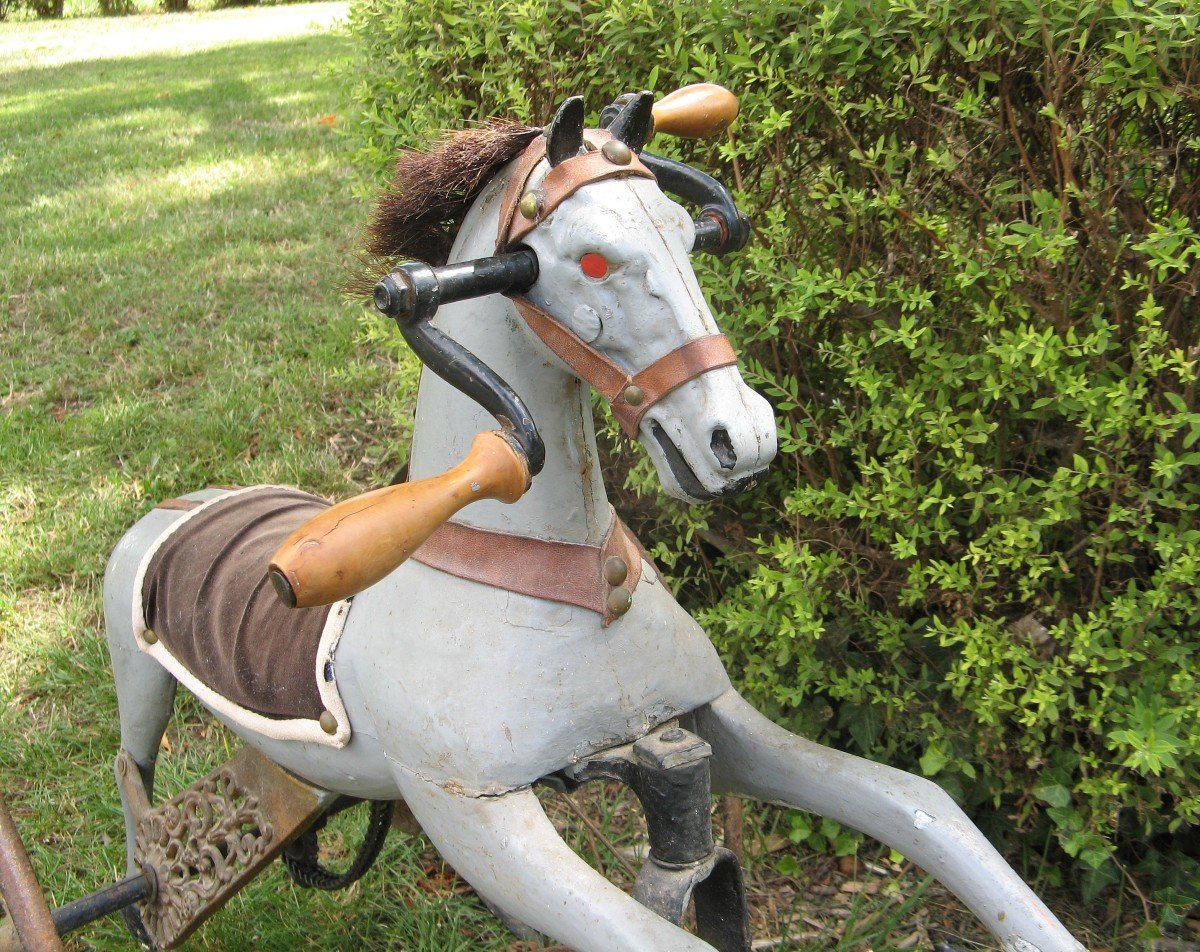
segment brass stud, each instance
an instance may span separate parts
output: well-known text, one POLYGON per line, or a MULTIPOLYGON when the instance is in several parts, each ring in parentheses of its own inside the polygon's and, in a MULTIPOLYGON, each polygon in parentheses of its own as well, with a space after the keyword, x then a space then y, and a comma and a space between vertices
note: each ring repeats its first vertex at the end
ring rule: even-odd
POLYGON ((636 385, 630 384, 623 392, 623 398, 627 404, 634 406, 638 406, 644 401, 644 393, 642 389, 636 385))
POLYGON ((627 588, 614 588, 610 593, 606 603, 606 607, 608 614, 614 617, 619 617, 625 614, 630 609, 632 602, 632 594, 627 588))
POLYGON ((611 556, 605 560, 603 567, 603 576, 606 582, 612 586, 619 586, 625 581, 628 575, 628 566, 625 560, 618 556, 611 556))
POLYGON ((336 718, 330 711, 326 710, 321 713, 319 720, 319 724, 321 728, 326 734, 331 735, 335 734, 338 728, 338 723, 336 718))
POLYGON ((147 627, 143 634, 143 641, 147 644, 152 645, 158 643, 158 638, 155 632, 147 627))
POLYGON ((542 198, 536 191, 529 191, 524 194, 521 199, 518 208, 523 217, 531 221, 536 219, 540 213, 543 206, 542 198))
POLYGON ((632 160, 632 151, 626 143, 616 139, 612 139, 607 142, 601 147, 601 151, 604 157, 610 162, 617 165, 628 165, 632 160))

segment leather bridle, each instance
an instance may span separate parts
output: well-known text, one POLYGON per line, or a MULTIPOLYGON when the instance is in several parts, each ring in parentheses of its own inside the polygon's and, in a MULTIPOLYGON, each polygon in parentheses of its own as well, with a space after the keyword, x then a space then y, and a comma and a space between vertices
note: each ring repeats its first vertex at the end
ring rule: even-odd
MULTIPOLYGON (((636 439, 643 415, 672 391, 709 371, 737 364, 737 357, 725 335, 715 334, 693 339, 632 374, 579 337, 570 328, 519 293, 508 294, 527 326, 552 352, 609 402, 624 433, 636 439)), ((501 199, 496 253, 501 253, 518 244, 567 198, 589 183, 618 178, 656 178, 653 172, 629 149, 615 154, 626 161, 613 161, 602 147, 614 137, 606 130, 589 130, 584 134, 585 151, 554 166, 532 192, 527 184, 545 154, 545 138, 535 138, 519 157, 501 199), (530 218, 520 206, 524 197, 533 194, 525 206, 536 213, 530 218)))
POLYGON ((407 342, 425 365, 486 409, 500 422, 502 436, 524 456, 532 476, 544 466, 545 448, 527 407, 509 384, 465 348, 433 327, 431 321, 440 304, 496 293, 509 295, 527 326, 556 355, 609 402, 624 433, 635 439, 645 413, 674 390, 707 372, 736 364, 736 355, 725 336, 717 334, 695 338, 641 369, 630 372, 577 336, 570 328, 522 296, 539 278, 537 254, 520 242, 565 200, 587 184, 617 178, 654 178, 662 189, 703 207, 695 222, 693 249, 721 255, 741 248, 749 237, 749 226, 725 187, 708 175, 679 162, 634 149, 606 129, 585 131, 581 151, 556 162, 534 189, 529 188, 530 178, 547 153, 548 139, 543 135, 535 137, 518 157, 502 197, 497 238, 497 253, 491 257, 434 267, 418 261, 398 265, 374 287, 375 308, 394 319, 407 342))

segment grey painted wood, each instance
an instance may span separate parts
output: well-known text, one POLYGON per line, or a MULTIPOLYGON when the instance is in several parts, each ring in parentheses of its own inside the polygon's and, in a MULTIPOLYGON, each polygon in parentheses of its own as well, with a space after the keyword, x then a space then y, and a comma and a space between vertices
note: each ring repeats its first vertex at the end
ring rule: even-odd
POLYGON ((929 780, 807 741, 776 726, 732 690, 697 712, 696 729, 713 745, 713 791, 739 794, 827 816, 882 841, 934 875, 961 899, 1001 941, 1006 952, 1084 952, 1084 947, 1075 940, 942 789, 929 780))

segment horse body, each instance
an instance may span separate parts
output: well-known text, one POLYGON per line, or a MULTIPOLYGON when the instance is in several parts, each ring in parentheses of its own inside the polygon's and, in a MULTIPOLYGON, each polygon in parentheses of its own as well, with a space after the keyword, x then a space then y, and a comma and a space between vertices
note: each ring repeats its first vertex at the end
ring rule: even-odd
MULTIPOLYGON (((413 777, 476 795, 493 795, 530 784, 583 755, 639 737, 656 724, 688 712, 724 693, 731 685, 711 643, 646 562, 629 614, 608 628, 589 610, 487 587, 410 561, 353 600, 336 655, 337 680, 355 736, 342 750, 265 737, 213 711, 244 740, 281 765, 327 790, 379 799, 398 795, 397 777, 413 777)), ((508 379, 517 379, 547 443, 547 465, 527 494, 513 506, 484 501, 461 514, 460 523, 563 542, 599 544, 614 517, 601 481, 587 388, 551 356, 536 354, 534 337, 520 325, 510 301, 493 297, 443 307, 436 323, 508 379)), ((475 434, 493 425, 479 406, 426 369, 421 383, 411 465, 413 479, 442 472, 464 455, 475 434)), ((507 177, 502 173, 469 213, 451 258, 472 258, 495 242, 496 193, 507 177)), ((141 561, 130 543, 124 546, 120 561, 141 561)), ((155 536, 139 525, 132 535, 150 541, 155 536)), ((610 190, 636 186, 604 182, 610 190)))
MULTIPOLYGON (((629 610, 606 627, 594 611, 483 585, 409 561, 354 598, 336 653, 337 682, 353 734, 343 749, 266 737, 221 717, 245 741, 288 770, 327 790, 375 800, 403 797, 444 857, 492 904, 577 949, 696 950, 712 948, 632 900, 567 850, 530 790, 531 784, 589 755, 637 739, 658 725, 684 714, 713 747, 714 780, 723 788, 833 816, 895 846, 948 883, 1015 952, 1077 952, 1081 948, 934 784, 791 737, 749 708, 736 694, 710 642, 646 561, 629 610)), ((541 275, 526 297, 632 373, 717 330, 686 259, 692 243, 691 220, 646 177, 588 183, 523 239, 537 253, 541 275), (601 253, 609 270, 602 281, 580 270, 581 256, 601 253)), ((546 466, 517 503, 478 502, 456 517, 463 524, 517 536, 597 546, 605 539, 614 518, 599 471, 588 386, 524 324, 511 301, 494 296, 442 306, 436 325, 518 387, 546 441, 546 466)), ((776 432, 768 404, 744 384, 736 367, 724 366, 695 376, 654 404, 637 429, 667 491, 685 498, 717 495, 741 485, 774 457, 776 432)), ((138 649, 130 624, 134 571, 144 550, 178 514, 154 511, 130 531, 112 558, 104 587, 111 647, 121 709, 122 741, 152 786, 154 757, 170 711, 174 679, 138 649)), ((419 393, 410 470, 414 479, 440 474, 463 457, 474 435, 495 425, 480 406, 426 370, 419 393)), ((469 260, 494 253, 512 162, 478 194, 458 233, 451 260, 469 260)), ((545 160, 528 181, 535 189, 551 168, 545 160)))

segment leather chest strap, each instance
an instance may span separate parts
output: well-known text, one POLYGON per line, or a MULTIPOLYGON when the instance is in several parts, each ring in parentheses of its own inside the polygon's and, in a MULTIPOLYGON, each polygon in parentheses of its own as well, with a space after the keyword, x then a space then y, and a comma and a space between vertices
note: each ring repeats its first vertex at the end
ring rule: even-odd
POLYGON ((605 628, 627 610, 641 577, 642 550, 633 535, 614 513, 609 533, 602 547, 537 539, 476 528, 452 521, 443 524, 411 557, 419 563, 457 577, 536 598, 577 606, 601 614, 605 628), (611 563, 618 558, 624 567, 611 563))
POLYGON ((710 370, 737 364, 736 354, 726 338, 719 334, 693 339, 631 376, 609 358, 590 346, 557 320, 524 297, 511 297, 524 321, 539 338, 582 379, 586 381, 610 403, 622 429, 632 439, 636 439, 641 420, 645 413, 670 392, 710 370))

